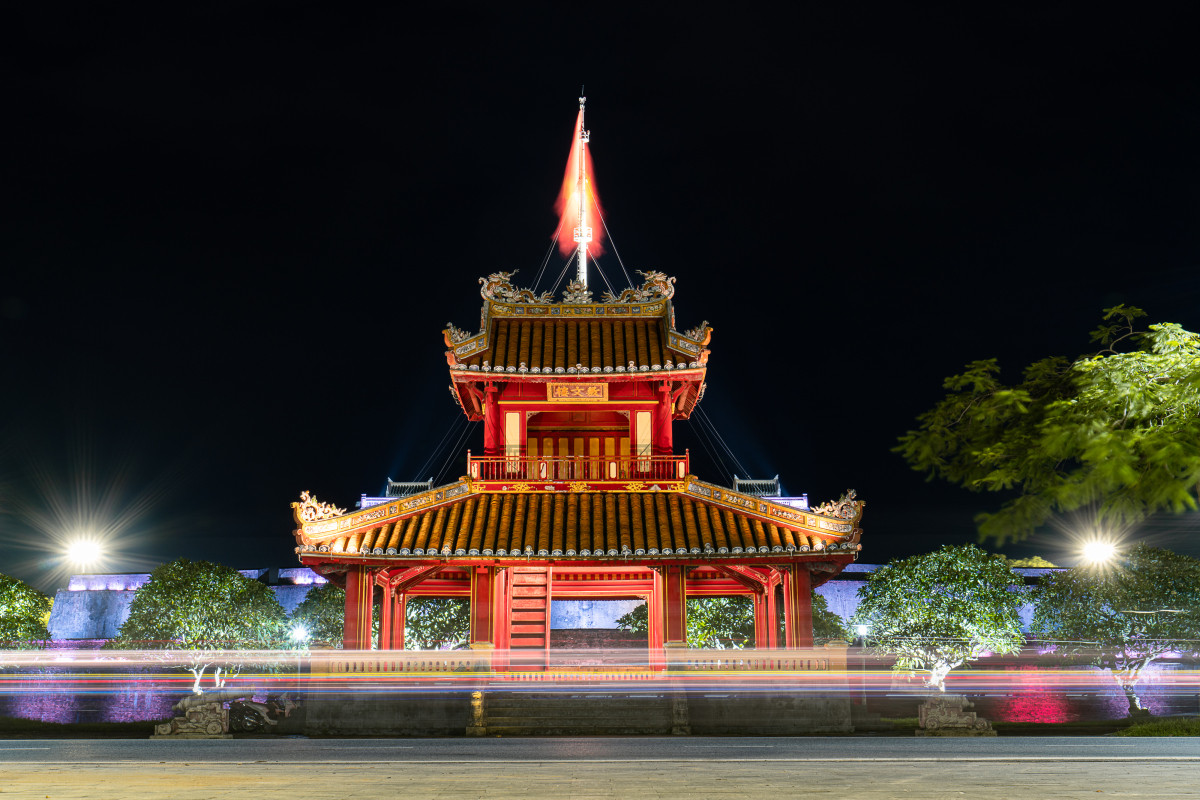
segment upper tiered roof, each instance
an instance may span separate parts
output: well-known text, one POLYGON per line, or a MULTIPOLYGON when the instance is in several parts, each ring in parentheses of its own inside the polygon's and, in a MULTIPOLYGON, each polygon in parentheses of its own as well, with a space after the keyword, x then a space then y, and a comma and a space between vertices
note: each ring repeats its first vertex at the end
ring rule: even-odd
POLYGON ((639 289, 627 289, 618 296, 606 292, 598 303, 591 302, 591 293, 575 282, 569 284, 560 303, 548 291, 536 296, 532 291, 512 286, 512 273, 499 272, 480 279, 483 302, 479 332, 471 333, 450 325, 442 332, 448 349, 446 355, 460 402, 470 415, 473 404, 463 384, 492 379, 542 381, 601 375, 607 380, 660 380, 665 377, 694 384, 694 390, 681 398, 675 417, 685 419, 698 400, 708 359, 712 330, 706 321, 685 332, 675 330, 673 300, 675 279, 654 271, 640 273, 646 281, 639 289))

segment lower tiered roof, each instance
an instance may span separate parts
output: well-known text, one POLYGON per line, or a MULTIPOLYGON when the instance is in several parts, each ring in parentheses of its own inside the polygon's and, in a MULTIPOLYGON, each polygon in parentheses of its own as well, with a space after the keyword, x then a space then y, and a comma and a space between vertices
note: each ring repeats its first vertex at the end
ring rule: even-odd
POLYGON ((510 491, 483 490, 468 479, 347 515, 309 498, 295 504, 297 551, 304 561, 334 560, 348 556, 392 560, 434 559, 439 560, 526 557, 581 560, 621 557, 648 560, 679 558, 720 560, 766 554, 793 556, 830 553, 850 555, 857 552, 863 503, 850 496, 815 510, 802 510, 687 478, 623 491, 541 491, 526 486, 510 491))

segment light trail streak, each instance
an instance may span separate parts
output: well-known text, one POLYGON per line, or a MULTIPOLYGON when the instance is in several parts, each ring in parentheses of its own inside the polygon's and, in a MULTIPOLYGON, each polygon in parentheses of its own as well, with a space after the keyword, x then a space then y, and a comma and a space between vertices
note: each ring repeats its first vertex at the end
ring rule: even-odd
MULTIPOLYGON (((783 693, 857 697, 922 696, 928 693, 918 682, 892 670, 889 663, 852 654, 845 668, 820 647, 814 650, 772 651, 695 650, 665 654, 636 651, 550 651, 543 669, 527 669, 511 663, 530 656, 527 651, 401 651, 220 651, 201 654, 213 664, 244 665, 241 672, 227 676, 224 687, 258 694, 287 692, 396 694, 492 691, 525 692, 620 693, 703 692, 708 694, 783 693)), ((193 678, 184 669, 198 654, 179 650, 129 651, 43 651, 0 651, 0 695, 91 695, 133 691, 175 696, 190 694, 193 678)), ((947 694, 1039 698, 1110 694, 1115 684, 1107 672, 1087 667, 1044 667, 1030 658, 1008 660, 1003 667, 957 670, 947 678, 947 694)), ((1181 667, 1158 671, 1151 682, 1157 693, 1177 696, 1200 695, 1200 669, 1181 667)))

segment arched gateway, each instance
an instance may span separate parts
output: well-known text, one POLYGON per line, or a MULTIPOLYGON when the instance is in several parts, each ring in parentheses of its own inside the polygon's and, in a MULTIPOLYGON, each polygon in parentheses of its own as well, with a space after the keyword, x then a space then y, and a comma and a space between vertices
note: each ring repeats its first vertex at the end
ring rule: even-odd
POLYGON ((644 285, 594 302, 586 286, 586 249, 590 236, 581 202, 578 228, 580 271, 559 300, 514 287, 507 272, 481 279, 483 303, 480 331, 470 334, 451 325, 444 332, 453 396, 470 420, 484 422, 484 453, 468 455, 467 474, 455 482, 345 514, 306 495, 294 505, 299 561, 347 587, 344 647, 370 649, 374 599, 382 594, 381 649, 403 649, 405 597, 412 595, 468 596, 473 649, 506 653, 493 668, 539 669, 549 646, 551 599, 644 598, 648 604, 650 663, 667 664, 673 648, 686 647, 686 597, 740 594, 754 599, 755 643, 760 648, 812 646, 811 591, 857 557, 863 503, 852 495, 814 509, 800 508, 708 483, 691 474, 688 455, 673 451, 672 422, 688 418, 703 396, 712 330, 706 322, 684 332, 674 328, 674 278, 643 272, 644 285), (781 615, 785 641, 777 640, 781 615))

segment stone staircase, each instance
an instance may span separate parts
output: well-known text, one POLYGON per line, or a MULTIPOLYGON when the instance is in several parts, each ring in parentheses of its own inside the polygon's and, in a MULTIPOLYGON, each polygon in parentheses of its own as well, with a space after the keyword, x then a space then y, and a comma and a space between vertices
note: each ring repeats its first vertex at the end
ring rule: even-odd
POLYGON ((513 692, 485 692, 476 697, 473 725, 467 731, 469 735, 504 736, 637 735, 687 734, 687 704, 684 696, 666 692, 559 692, 517 691, 513 692))

